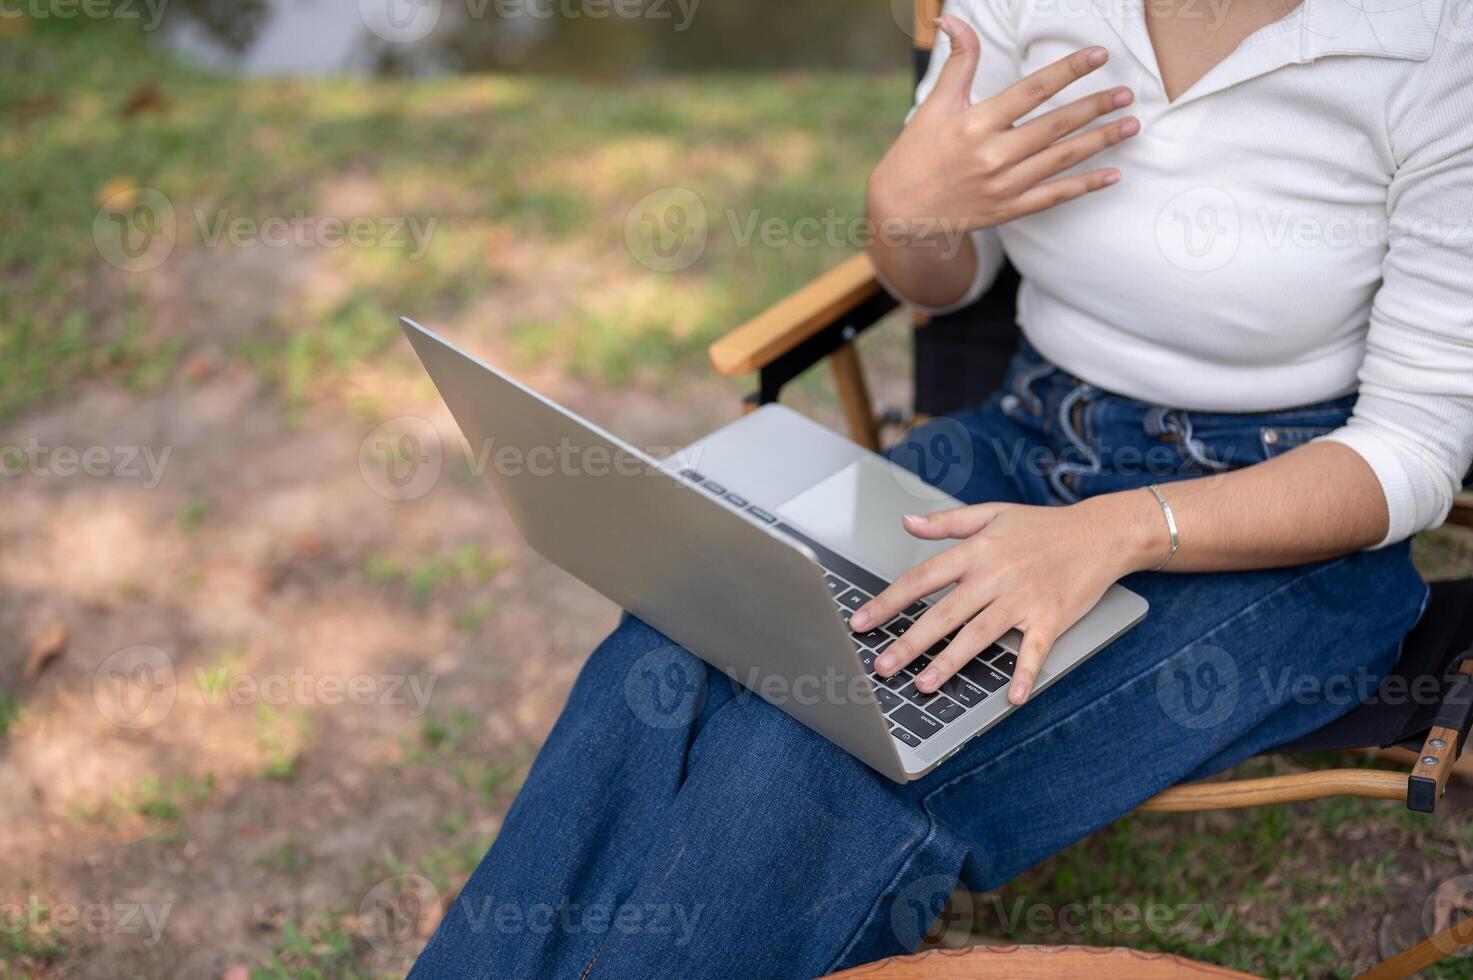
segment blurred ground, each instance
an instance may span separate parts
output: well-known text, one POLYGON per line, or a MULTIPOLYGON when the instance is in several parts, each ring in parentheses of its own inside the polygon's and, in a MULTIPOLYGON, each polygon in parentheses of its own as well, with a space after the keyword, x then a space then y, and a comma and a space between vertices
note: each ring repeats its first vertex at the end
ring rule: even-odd
MULTIPOLYGON (((615 608, 530 553, 460 447, 458 433, 396 331, 395 316, 409 312, 642 447, 676 447, 734 416, 743 386, 712 378, 702 355, 709 340, 843 257, 824 240, 783 245, 743 238, 753 219, 858 218, 864 175, 893 134, 908 100, 904 75, 713 76, 620 83, 473 77, 425 82, 244 82, 194 73, 152 51, 125 30, 0 21, 0 442, 10 475, 0 478, 0 788, 0 977, 124 977, 338 977, 399 976, 489 842, 585 655, 617 619, 615 608), (696 194, 709 220, 705 249, 681 269, 626 222, 642 198, 677 187, 696 194), (111 213, 135 220, 140 199, 169 214, 179 237, 159 262, 154 238, 119 238, 111 213), (328 245, 324 219, 370 219, 369 245, 328 245), (228 229, 274 218, 295 229, 280 246, 228 229), (440 462, 396 485, 384 453, 440 462)), ((1457 786, 1433 821, 1387 804, 1335 802, 1246 813, 1130 819, 1076 846, 976 909, 975 930, 1014 939, 1143 945, 1275 975, 1337 975, 1425 935, 1424 907, 1439 886, 1473 870, 1470 790, 1457 786), (1018 907, 1058 910, 1089 896, 1113 907, 1210 905, 1221 928, 1178 915, 1178 928, 1150 931, 1013 916, 1018 907)), ((905 330, 895 322, 864 340, 872 384, 884 401, 902 403, 908 381, 905 330)), ((1418 559, 1437 576, 1473 572, 1473 542, 1447 531, 1421 542, 1418 559)), ((837 424, 825 377, 801 380, 790 402, 837 424)))

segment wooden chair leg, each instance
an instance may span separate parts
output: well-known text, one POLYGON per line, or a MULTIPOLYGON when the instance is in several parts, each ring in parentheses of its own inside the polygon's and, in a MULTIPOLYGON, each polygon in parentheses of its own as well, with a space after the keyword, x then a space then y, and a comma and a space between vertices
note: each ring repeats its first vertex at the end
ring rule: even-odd
POLYGON ((1136 810, 1146 812, 1188 812, 1249 807, 1346 795, 1361 797, 1406 800, 1409 775, 1395 772, 1371 770, 1323 770, 1298 774, 1218 782, 1200 782, 1171 787, 1141 805, 1136 810))
POLYGON ((1459 921, 1447 929, 1358 975, 1357 980, 1398 980, 1409 977, 1458 952, 1473 946, 1473 917, 1459 921))
POLYGON ((864 378, 858 352, 853 344, 849 343, 835 350, 831 356, 832 368, 851 437, 857 443, 874 452, 880 450, 878 424, 864 378))

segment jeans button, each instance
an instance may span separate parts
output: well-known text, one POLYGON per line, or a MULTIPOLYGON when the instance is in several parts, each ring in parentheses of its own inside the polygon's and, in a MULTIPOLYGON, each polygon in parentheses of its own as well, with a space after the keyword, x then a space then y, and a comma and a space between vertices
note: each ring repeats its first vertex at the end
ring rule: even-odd
POLYGON ((1015 394, 1007 394, 1001 400, 1000 407, 1005 414, 1011 415, 1018 407, 1020 400, 1015 394))
POLYGON ((1277 431, 1273 429, 1265 429, 1262 434, 1262 441, 1267 445, 1274 445, 1278 443, 1279 439, 1279 435, 1277 431))

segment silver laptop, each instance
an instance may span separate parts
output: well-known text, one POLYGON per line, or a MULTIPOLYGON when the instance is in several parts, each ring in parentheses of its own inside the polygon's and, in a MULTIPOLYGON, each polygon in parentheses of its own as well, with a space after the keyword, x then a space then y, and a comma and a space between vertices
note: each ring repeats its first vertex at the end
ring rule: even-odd
MULTIPOLYGON (((716 668, 895 782, 920 778, 1015 709, 1005 695, 1022 636, 1014 631, 972 661, 936 695, 918 694, 910 670, 882 680, 872 672, 875 657, 942 593, 917 603, 887 625, 857 636, 846 626, 849 615, 903 571, 949 545, 915 540, 902 529, 900 516, 961 506, 902 468, 778 404, 766 406, 658 461, 475 358, 411 320, 403 319, 405 332, 471 446, 493 462, 486 471, 520 531, 538 552, 716 668)), ((1035 685, 1040 692, 1140 620, 1148 607, 1141 597, 1117 585, 1056 643, 1035 685)))

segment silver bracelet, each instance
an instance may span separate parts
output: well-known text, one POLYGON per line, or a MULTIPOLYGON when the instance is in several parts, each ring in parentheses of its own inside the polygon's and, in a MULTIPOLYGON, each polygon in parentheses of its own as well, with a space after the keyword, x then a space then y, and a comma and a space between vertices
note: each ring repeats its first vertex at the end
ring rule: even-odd
POLYGON ((1170 552, 1155 570, 1159 572, 1166 568, 1179 549, 1179 539, 1178 528, 1173 511, 1159 485, 1153 484, 1148 488, 1155 496, 1163 512, 1166 522, 1170 537, 1170 552))

